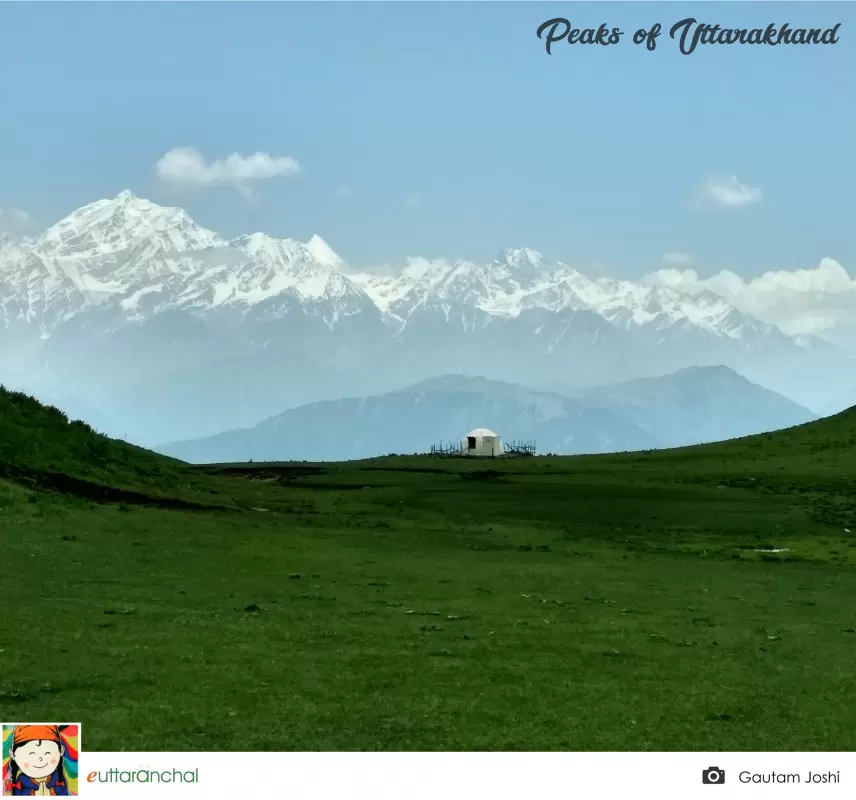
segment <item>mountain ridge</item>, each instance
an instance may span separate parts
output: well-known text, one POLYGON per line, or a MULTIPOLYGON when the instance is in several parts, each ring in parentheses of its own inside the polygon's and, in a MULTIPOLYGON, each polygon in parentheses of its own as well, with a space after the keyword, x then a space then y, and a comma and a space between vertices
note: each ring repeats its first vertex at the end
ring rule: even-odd
POLYGON ((706 367, 691 366, 657 378, 639 378, 611 386, 594 388, 572 396, 579 403, 612 410, 648 432, 656 433, 660 446, 671 447, 725 440, 788 427, 819 419, 818 415, 783 396, 755 383, 723 364, 706 367), (686 425, 687 409, 693 409, 690 424, 686 425), (691 434, 696 441, 687 440, 691 434))
POLYGON ((724 366, 684 370, 649 381, 649 385, 662 387, 662 392, 652 391, 642 404, 633 384, 612 387, 598 400, 593 394, 580 399, 538 391, 522 385, 459 374, 443 375, 383 394, 312 403, 282 412, 251 426, 223 432, 212 437, 168 443, 155 448, 159 452, 192 462, 327 460, 336 461, 352 460, 393 453, 427 453, 433 444, 458 440, 470 429, 484 426, 496 431, 506 440, 537 440, 539 451, 563 455, 656 449, 733 438, 801 424, 817 418, 812 413, 785 398, 756 385, 724 366), (687 404, 670 389, 691 384, 690 399, 711 395, 705 404, 687 404), (636 406, 615 400, 629 393, 637 400, 636 406), (758 404, 754 417, 744 410, 758 404))

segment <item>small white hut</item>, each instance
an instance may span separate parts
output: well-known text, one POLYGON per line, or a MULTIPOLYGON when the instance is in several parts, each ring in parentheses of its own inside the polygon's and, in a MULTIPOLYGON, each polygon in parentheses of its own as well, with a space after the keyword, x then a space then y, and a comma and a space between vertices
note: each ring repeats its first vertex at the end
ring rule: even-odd
POLYGON ((466 435, 462 441, 462 454, 470 456, 498 456, 502 455, 503 451, 501 439, 497 433, 485 428, 477 428, 466 435))

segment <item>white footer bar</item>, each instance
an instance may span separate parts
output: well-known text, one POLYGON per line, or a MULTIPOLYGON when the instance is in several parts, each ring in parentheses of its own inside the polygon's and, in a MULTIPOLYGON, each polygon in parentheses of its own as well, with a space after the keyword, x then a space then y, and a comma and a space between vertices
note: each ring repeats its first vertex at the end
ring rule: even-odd
POLYGON ((86 797, 126 797, 225 798, 282 797, 294 800, 324 800, 328 798, 370 798, 374 800, 523 800, 551 800, 611 798, 704 799, 732 797, 856 797, 856 753, 339 753, 99 753, 83 751, 79 763, 79 795, 86 797))

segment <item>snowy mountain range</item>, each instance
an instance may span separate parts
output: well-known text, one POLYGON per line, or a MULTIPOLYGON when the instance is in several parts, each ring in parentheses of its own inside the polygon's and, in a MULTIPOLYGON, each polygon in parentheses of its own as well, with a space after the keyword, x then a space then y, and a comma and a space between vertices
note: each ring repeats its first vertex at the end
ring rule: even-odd
POLYGON ((127 192, 80 208, 35 238, 0 237, 0 380, 65 403, 93 409, 114 428, 106 432, 149 444, 206 435, 248 424, 302 403, 392 390, 442 373, 463 372, 545 388, 580 388, 670 372, 687 366, 723 364, 818 411, 833 397, 849 397, 853 363, 838 346, 813 336, 786 334, 779 325, 752 316, 712 286, 682 287, 673 280, 621 281, 591 277, 529 249, 506 249, 489 264, 414 260, 394 276, 356 272, 317 235, 305 243, 256 233, 228 240, 196 224, 183 209, 160 206, 127 192))
POLYGON ((562 263, 547 263, 541 254, 531 249, 511 249, 503 252, 489 265, 478 265, 465 261, 412 264, 395 277, 381 277, 363 273, 354 276, 399 331, 403 330, 414 313, 436 310, 448 317, 452 309, 471 308, 481 310, 488 317, 516 318, 528 310, 542 310, 560 314, 566 312, 591 312, 613 325, 626 330, 643 329, 662 331, 676 325, 686 325, 720 338, 742 339, 748 344, 757 336, 781 338, 779 329, 746 316, 711 291, 691 295, 663 287, 601 278, 594 281, 562 263))

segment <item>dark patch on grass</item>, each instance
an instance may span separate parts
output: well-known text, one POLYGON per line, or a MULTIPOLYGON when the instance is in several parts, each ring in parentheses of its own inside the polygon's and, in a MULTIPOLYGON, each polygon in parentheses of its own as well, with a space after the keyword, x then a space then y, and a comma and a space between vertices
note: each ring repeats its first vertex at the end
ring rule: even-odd
POLYGON ((0 701, 12 703, 23 703, 36 700, 39 694, 28 690, 16 688, 8 688, 4 687, 0 689, 0 701))
POLYGON ((501 471, 485 469, 487 470, 474 470, 459 473, 460 479, 464 481, 475 481, 498 482, 502 482, 506 480, 505 474, 501 471))
MULTIPOLYGON (((0 477, 18 481, 31 488, 70 495, 103 504, 130 504, 174 510, 208 511, 229 510, 225 506, 188 501, 177 497, 151 495, 132 490, 113 487, 58 472, 45 471, 0 463, 0 477)), ((31 497, 30 502, 38 502, 31 497)))
POLYGON ((376 471, 421 474, 436 474, 447 475, 454 474, 453 470, 441 468, 423 467, 412 467, 403 465, 398 467, 370 466, 361 468, 361 471, 376 471))

